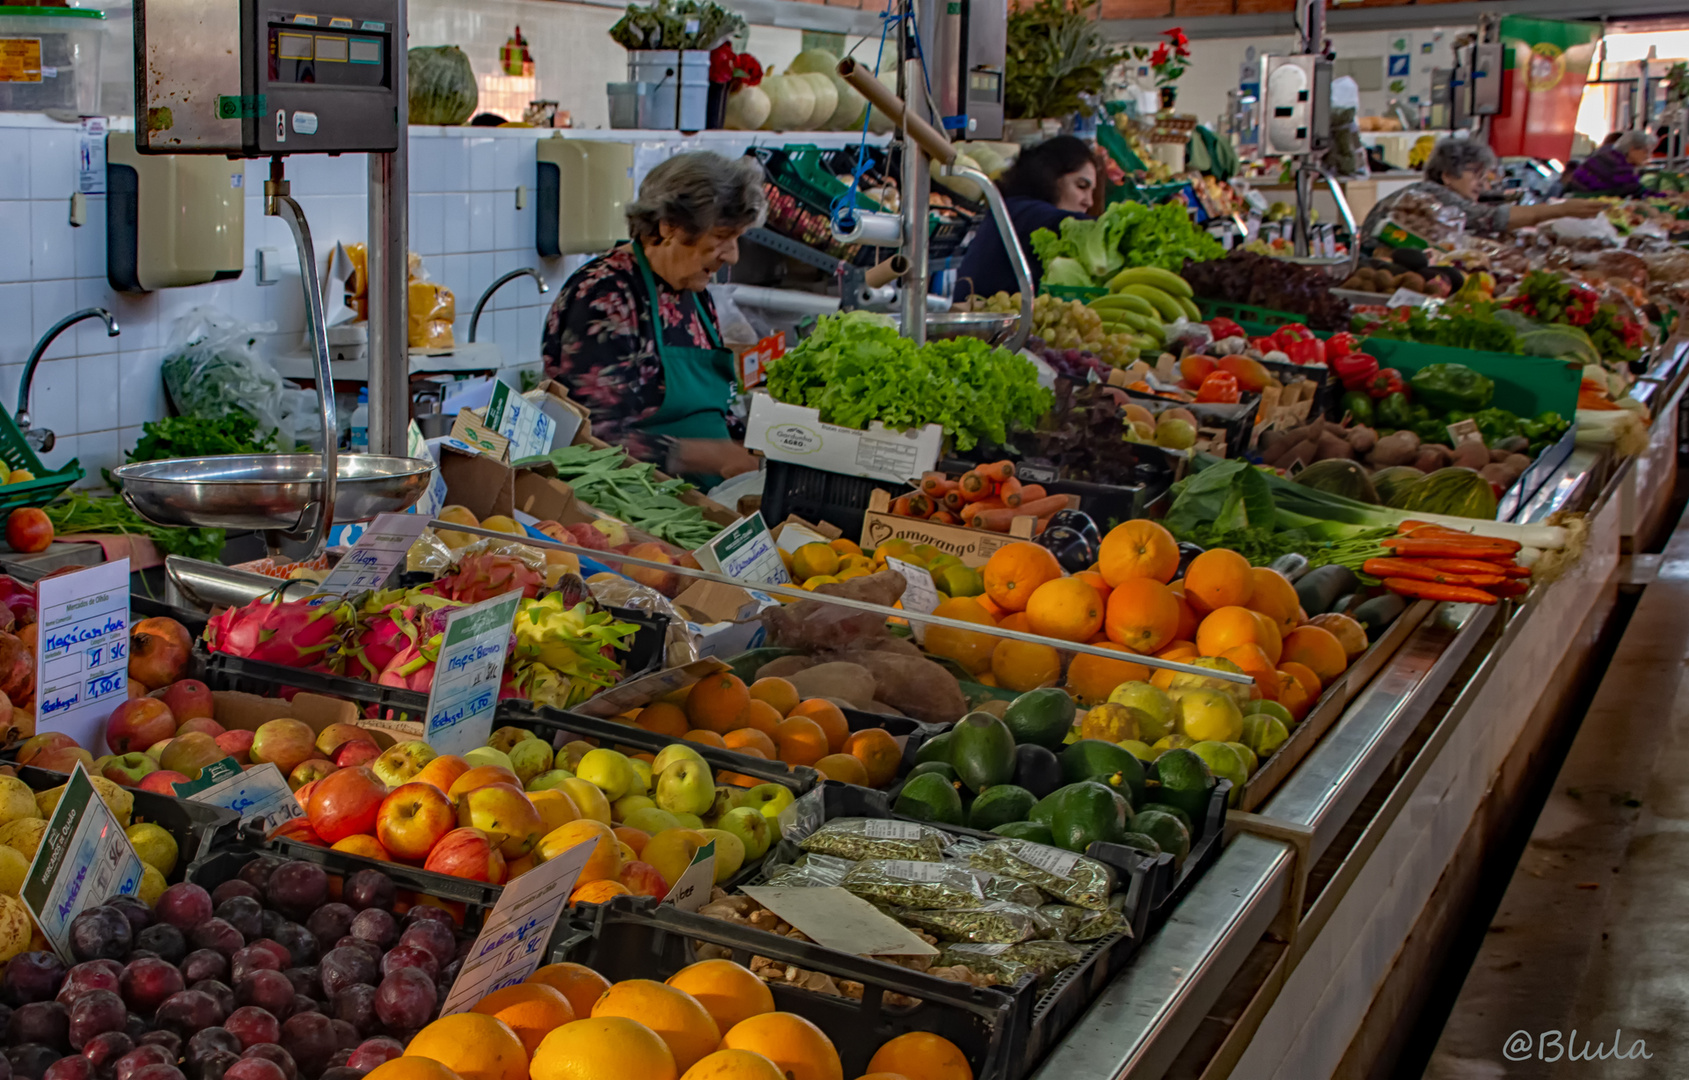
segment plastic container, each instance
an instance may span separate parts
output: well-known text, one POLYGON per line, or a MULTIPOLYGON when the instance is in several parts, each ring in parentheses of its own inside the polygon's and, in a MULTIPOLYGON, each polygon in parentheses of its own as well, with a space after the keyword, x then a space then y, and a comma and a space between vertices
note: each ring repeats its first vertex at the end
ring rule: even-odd
POLYGON ((1206 815, 1202 819, 1193 821, 1192 845, 1184 863, 1179 869, 1166 891, 1156 894, 1149 909, 1148 927, 1152 931, 1165 923, 1178 903, 1190 890, 1198 879, 1218 860, 1224 844, 1224 824, 1227 804, 1232 785, 1230 780, 1220 779, 1211 793, 1206 815))
POLYGON ((627 73, 629 82, 646 84, 640 95, 638 112, 640 128, 651 130, 673 130, 677 128, 678 114, 678 97, 681 53, 676 50, 630 50, 627 54, 627 73))
POLYGON ((710 82, 709 77, 709 50, 685 50, 680 53, 677 126, 680 130, 694 132, 708 127, 708 113, 710 82))
MULTIPOLYGON (((36 479, 0 486, 0 512, 6 513, 19 508, 44 506, 85 476, 78 459, 72 459, 64 468, 57 471, 48 470, 25 440, 9 412, 0 406, 0 460, 8 471, 29 470, 36 479)), ((4 97, 6 84, 0 81, 0 98, 4 97)), ((0 12, 37 9, 16 9, 0 7, 0 12)))
POLYGON ((369 449, 368 422, 369 409, 367 388, 361 388, 358 393, 358 402, 350 417, 349 450, 354 453, 367 453, 369 449))
POLYGON ((860 537, 872 494, 877 489, 890 489, 893 497, 904 493, 904 489, 871 478, 852 476, 768 458, 765 463, 762 511, 765 520, 779 522, 793 515, 815 523, 825 522, 838 527, 846 538, 860 537))
POLYGON ((105 33, 105 13, 88 8, 17 6, 0 6, 0 111, 92 115, 100 113, 100 62, 105 33))

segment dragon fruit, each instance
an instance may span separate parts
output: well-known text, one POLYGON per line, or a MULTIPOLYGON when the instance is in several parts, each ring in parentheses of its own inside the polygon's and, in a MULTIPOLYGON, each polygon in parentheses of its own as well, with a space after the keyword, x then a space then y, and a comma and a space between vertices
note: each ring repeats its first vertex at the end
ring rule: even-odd
POLYGON ((536 702, 557 707, 570 707, 615 683, 621 675, 621 666, 614 658, 615 652, 627 649, 638 627, 618 620, 588 601, 567 606, 564 594, 552 593, 541 599, 520 601, 514 625, 515 644, 512 656, 518 665, 518 682, 536 702))
POLYGON ((504 595, 515 589, 521 589, 528 600, 537 598, 545 584, 544 574, 524 561, 511 555, 477 552, 466 556, 458 563, 453 573, 441 578, 435 583, 436 592, 453 600, 472 604, 504 595))
POLYGON ((376 680, 396 656, 423 637, 443 630, 444 610, 458 608, 466 605, 435 595, 427 585, 406 590, 396 589, 378 591, 369 595, 361 606, 355 608, 349 603, 341 605, 338 616, 349 629, 350 642, 345 652, 357 662, 358 667, 349 666, 348 674, 376 680), (430 621, 430 613, 438 613, 438 620, 430 621), (425 622, 431 628, 424 634, 425 622))
POLYGON ((381 672, 377 680, 379 684, 423 693, 427 693, 431 690, 439 648, 443 639, 437 636, 420 643, 410 643, 390 660, 381 672))
POLYGON ((259 598, 240 608, 229 608, 209 621, 205 635, 208 647, 213 651, 293 668, 308 668, 325 664, 329 670, 336 670, 340 662, 338 648, 342 627, 336 616, 336 605, 326 603, 312 604, 312 598, 291 601, 281 600, 279 592, 273 600, 259 598))

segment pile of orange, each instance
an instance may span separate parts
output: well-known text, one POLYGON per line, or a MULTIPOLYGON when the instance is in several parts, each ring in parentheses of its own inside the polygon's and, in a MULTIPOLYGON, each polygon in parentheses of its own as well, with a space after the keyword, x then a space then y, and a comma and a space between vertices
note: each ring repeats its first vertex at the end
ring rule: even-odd
MULTIPOLYGON (((776 1011, 769 987, 749 970, 728 960, 708 960, 683 968, 666 982, 638 979, 610 983, 588 967, 567 963, 544 966, 523 982, 488 995, 466 1012, 440 1018, 422 1029, 399 1057, 372 1069, 373 1080, 645 1080, 844 1080, 843 1065, 831 1039, 812 1022, 798 1014, 776 1011)), ((886 1042, 870 1059, 868 1076, 897 1075, 909 1080, 973 1080, 973 1071, 962 1051, 943 1037, 914 1031, 886 1042)))
MULTIPOLYGON (((705 678, 672 697, 653 702, 630 717, 635 725, 653 732, 788 765, 813 767, 829 778, 863 786, 884 787, 894 780, 902 751, 891 735, 878 727, 853 733, 840 707, 823 698, 802 699, 795 685, 783 678, 760 678, 748 686, 738 676, 722 671, 705 678)), ((757 784, 752 778, 727 773, 723 783, 757 784)))

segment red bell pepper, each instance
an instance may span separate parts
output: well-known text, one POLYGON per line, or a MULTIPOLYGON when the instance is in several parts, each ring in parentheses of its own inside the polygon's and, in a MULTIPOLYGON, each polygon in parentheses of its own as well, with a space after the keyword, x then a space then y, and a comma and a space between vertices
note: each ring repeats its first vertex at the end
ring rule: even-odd
POLYGON ((1379 371, 1378 361, 1367 353, 1351 352, 1332 359, 1330 365, 1347 391, 1366 391, 1379 371))
POLYGON ((1328 364, 1336 358, 1360 351, 1361 339, 1348 331, 1333 334, 1325 340, 1326 355, 1328 364))
POLYGON ((1291 362, 1301 365, 1326 365, 1327 355, 1325 342, 1316 338, 1308 338, 1287 342, 1282 348, 1291 362))
POLYGON ((1246 337, 1245 331, 1233 320, 1223 317, 1217 317, 1210 320, 1207 325, 1215 341, 1235 337, 1246 337))
POLYGON ((1365 387, 1367 394, 1376 400, 1381 399, 1393 393, 1408 393, 1407 386, 1399 370, 1392 368, 1381 368, 1377 372, 1365 387))
POLYGON ((1271 336, 1253 337, 1248 339, 1249 347, 1262 355, 1276 351, 1282 351, 1278 341, 1271 336))
POLYGON ((1196 401, 1202 403, 1238 403, 1241 396, 1239 383, 1237 377, 1229 372, 1215 370, 1204 378, 1197 392, 1196 401))
POLYGON ((1315 336, 1308 327, 1302 324, 1287 324, 1277 329, 1272 336, 1279 344, 1281 349, 1292 342, 1311 339, 1315 336))

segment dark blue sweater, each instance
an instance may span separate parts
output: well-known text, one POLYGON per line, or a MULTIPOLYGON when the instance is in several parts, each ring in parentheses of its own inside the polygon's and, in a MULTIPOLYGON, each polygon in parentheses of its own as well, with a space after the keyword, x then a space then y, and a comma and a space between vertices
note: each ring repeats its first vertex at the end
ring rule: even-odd
MULTIPOLYGON (((954 299, 962 300, 973 294, 989 296, 1000 291, 1012 294, 1019 291, 1012 265, 1001 241, 994 219, 988 212, 971 240, 960 265, 954 299)), ((1042 267, 1031 246, 1030 238, 1035 229, 1044 228, 1059 232, 1061 220, 1071 217, 1085 217, 1080 213, 1062 210, 1043 200, 1026 197, 1007 197, 1005 204, 1030 265, 1032 282, 1035 290, 1042 276, 1042 267)))

